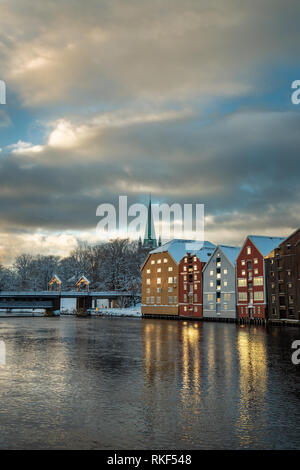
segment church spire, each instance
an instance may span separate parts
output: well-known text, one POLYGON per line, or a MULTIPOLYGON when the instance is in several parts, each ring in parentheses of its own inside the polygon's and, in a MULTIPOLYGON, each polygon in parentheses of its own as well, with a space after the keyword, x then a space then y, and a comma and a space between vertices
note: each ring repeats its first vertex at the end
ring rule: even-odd
POLYGON ((153 220, 152 207, 151 194, 150 192, 149 198, 148 213, 147 222, 144 239, 143 247, 153 249, 157 247, 157 242, 154 224, 153 220))

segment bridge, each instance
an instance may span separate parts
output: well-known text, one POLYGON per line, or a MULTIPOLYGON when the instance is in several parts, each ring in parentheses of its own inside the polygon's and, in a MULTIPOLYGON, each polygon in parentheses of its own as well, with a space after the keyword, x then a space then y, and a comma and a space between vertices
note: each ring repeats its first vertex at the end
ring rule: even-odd
POLYGON ((0 292, 0 309, 5 309, 8 313, 16 309, 45 309, 46 314, 52 314, 53 312, 61 310, 61 303, 62 299, 76 299, 76 310, 85 312, 92 308, 96 308, 98 299, 108 299, 109 307, 118 305, 118 303, 124 301, 124 299, 133 297, 133 294, 129 292, 111 291, 93 291, 89 292, 77 291, 41 291, 19 292, 9 292, 0 292))

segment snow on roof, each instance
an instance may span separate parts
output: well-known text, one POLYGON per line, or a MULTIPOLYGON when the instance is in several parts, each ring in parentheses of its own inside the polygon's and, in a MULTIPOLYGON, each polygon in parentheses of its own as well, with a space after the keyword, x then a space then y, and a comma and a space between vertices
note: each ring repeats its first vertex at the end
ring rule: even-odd
POLYGON ((241 249, 241 247, 233 246, 222 245, 218 245, 217 249, 220 249, 231 263, 234 267, 236 263, 236 260, 241 249))
POLYGON ((172 256, 176 263, 179 263, 184 256, 189 252, 193 255, 195 255, 202 261, 207 261, 214 250, 216 246, 208 241, 202 241, 179 239, 174 239, 151 251, 150 254, 168 252, 172 256))
POLYGON ((81 281, 84 281, 88 284, 90 284, 90 282, 84 275, 82 276, 81 276, 77 282, 78 285, 81 281))
POLYGON ((62 283, 62 282, 58 275, 55 274, 52 278, 50 282, 51 283, 52 281, 53 283, 55 279, 56 280, 60 283, 62 283))
POLYGON ((249 235, 249 237, 248 237, 261 253, 264 257, 268 254, 273 250, 281 243, 285 240, 285 237, 275 237, 261 236, 249 235))

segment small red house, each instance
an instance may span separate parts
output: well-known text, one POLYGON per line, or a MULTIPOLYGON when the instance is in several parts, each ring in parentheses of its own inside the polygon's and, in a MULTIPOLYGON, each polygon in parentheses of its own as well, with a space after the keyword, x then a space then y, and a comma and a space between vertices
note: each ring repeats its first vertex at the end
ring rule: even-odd
POLYGON ((238 318, 255 319, 260 319, 265 320, 267 317, 267 303, 266 280, 265 257, 275 249, 284 239, 277 237, 257 236, 250 235, 246 239, 236 261, 237 302, 237 310, 238 318))

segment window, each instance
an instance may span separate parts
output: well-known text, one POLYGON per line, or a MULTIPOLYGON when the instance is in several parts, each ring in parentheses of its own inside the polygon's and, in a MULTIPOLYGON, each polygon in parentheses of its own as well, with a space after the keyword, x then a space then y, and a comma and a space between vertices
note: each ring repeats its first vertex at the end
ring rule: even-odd
POLYGON ((258 264, 258 259, 256 258, 254 258, 254 264, 258 264))
POLYGON ((186 312, 187 311, 187 307, 185 305, 184 307, 184 311, 186 312))
POLYGON ((185 274, 183 278, 184 278, 184 282, 185 281, 187 280, 187 276, 185 274))
POLYGON ((250 270, 252 269, 252 262, 251 261, 247 261, 247 269, 250 270))
POLYGON ((263 284, 263 277, 254 277, 253 281, 253 285, 256 286, 262 286, 263 284))
POLYGON ((238 286, 241 287, 246 287, 247 285, 247 280, 245 279, 240 279, 242 278, 238 279, 238 286))
POLYGON ((251 254, 251 248, 249 245, 247 248, 247 253, 248 255, 251 254))
POLYGON ((228 286, 228 282, 225 280, 223 283, 225 288, 226 287, 228 286))
POLYGON ((196 284, 194 284, 194 290, 197 290, 198 289, 198 285, 196 284))
POLYGON ((161 272, 161 268, 157 268, 157 272, 160 273, 161 272))
POLYGON ((146 288, 146 293, 149 294, 150 292, 150 288, 146 288))
POLYGON ((224 293, 224 301, 230 301, 231 298, 231 294, 229 293, 224 293))
POLYGON ((210 276, 213 276, 214 275, 214 271, 212 269, 210 272, 210 276))
POLYGON ((212 304, 209 305, 211 311, 212 310, 214 309, 214 305, 212 304))
POLYGON ((289 303, 289 304, 293 304, 294 301, 293 296, 294 295, 289 295, 289 301, 288 299, 289 303))
POLYGON ((198 300, 198 295, 196 294, 194 294, 194 302, 197 302, 198 300))
POLYGON ((247 292, 240 292, 239 291, 238 296, 239 301, 247 301, 247 292))
POLYGON ((146 283, 146 285, 150 285, 151 283, 151 282, 150 278, 147 278, 146 283))
POLYGON ((169 272, 173 271, 173 267, 169 266, 168 269, 169 272))
POLYGON ((184 294, 184 302, 187 302, 187 294, 184 294))
POLYGON ((242 270, 241 274, 244 275, 246 275, 246 271, 244 270, 242 270))
POLYGON ((161 259, 158 259, 157 262, 157 264, 161 264, 161 259))
POLYGON ((187 271, 187 267, 185 266, 184 265, 183 270, 186 272, 187 271))
POLYGON ((292 288, 292 283, 290 281, 288 284, 289 289, 290 288, 292 288))
POLYGON ((224 304, 223 308, 224 306, 224 310, 227 310, 228 309, 228 305, 226 304, 224 304))
POLYGON ((260 314, 261 312, 261 308, 259 307, 261 306, 257 307, 257 313, 260 314))
POLYGON ((197 274, 194 274, 194 280, 197 280, 198 278, 197 274))
POLYGON ((263 291, 257 291, 259 292, 254 292, 254 300, 257 301, 263 301, 264 299, 264 295, 263 291))
POLYGON ((157 293, 161 293, 162 292, 162 288, 160 287, 157 288, 157 293))
POLYGON ((157 302, 156 300, 157 304, 161 304, 161 298, 159 295, 157 298, 157 302))
POLYGON ((169 277, 168 279, 168 283, 173 283, 173 277, 169 277))
POLYGON ((146 297, 146 304, 149 304, 150 302, 150 297, 146 297))
POLYGON ((174 277, 173 280, 174 284, 177 284, 177 277, 174 277))
POLYGON ((228 269, 224 269, 223 271, 224 275, 227 275, 228 273, 228 269))
POLYGON ((154 296, 152 296, 150 297, 150 301, 153 305, 155 303, 155 299, 154 296))
POLYGON ((197 269, 197 265, 194 265, 194 271, 198 270, 197 269))
POLYGON ((210 281, 210 287, 214 287, 214 282, 212 281, 210 281))
POLYGON ((157 278, 157 284, 161 284, 161 278, 159 278, 161 277, 157 278))
POLYGON ((196 305, 194 308, 194 312, 198 312, 198 307, 196 305))
POLYGON ((241 263, 242 266, 245 266, 245 260, 242 260, 241 263))
POLYGON ((150 274, 151 270, 149 269, 147 269, 146 273, 147 271, 147 274, 150 274))
POLYGON ((209 301, 213 301, 214 299, 214 294, 207 294, 207 300, 209 301))
POLYGON ((173 302, 174 300, 176 304, 177 298, 178 297, 168 296, 168 304, 172 304, 173 302))
POLYGON ((197 261, 197 257, 195 255, 193 258, 194 263, 195 262, 197 261))
POLYGON ((184 286, 184 290, 187 290, 187 284, 185 282, 184 286))
POLYGON ((164 258, 163 262, 166 263, 168 262, 168 259, 166 258, 164 258))
POLYGON ((155 264, 155 260, 151 260, 151 264, 154 265, 155 264))
POLYGON ((168 292, 173 292, 173 287, 168 287, 168 292))
POLYGON ((185 256, 184 261, 186 264, 188 260, 187 261, 187 257, 186 258, 185 256))
POLYGON ((254 269, 254 274, 256 274, 257 276, 258 272, 258 269, 256 269, 258 268, 254 269))
POLYGON ((174 300, 175 305, 177 302, 177 296, 173 296, 175 297, 173 298, 174 300))

